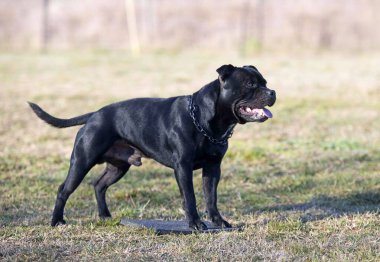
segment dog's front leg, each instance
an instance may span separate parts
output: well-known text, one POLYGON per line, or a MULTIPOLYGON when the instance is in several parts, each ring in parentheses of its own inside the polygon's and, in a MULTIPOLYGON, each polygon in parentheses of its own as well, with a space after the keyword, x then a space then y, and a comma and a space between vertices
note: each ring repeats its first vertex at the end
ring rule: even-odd
POLYGON ((178 165, 175 169, 175 174, 180 190, 183 200, 183 207, 186 214, 186 217, 189 222, 189 227, 198 230, 206 230, 207 226, 201 221, 196 208, 196 200, 194 192, 193 183, 193 177, 192 166, 189 164, 183 163, 178 165))
POLYGON ((221 173, 220 162, 218 163, 209 163, 204 166, 202 171, 203 189, 207 212, 209 217, 214 224, 220 227, 232 227, 229 223, 223 219, 218 210, 217 205, 217 188, 220 178, 221 173))

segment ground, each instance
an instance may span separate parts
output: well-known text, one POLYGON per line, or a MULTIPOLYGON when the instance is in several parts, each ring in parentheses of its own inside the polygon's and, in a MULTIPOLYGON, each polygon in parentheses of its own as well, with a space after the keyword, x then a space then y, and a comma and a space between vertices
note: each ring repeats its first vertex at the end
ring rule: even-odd
MULTIPOLYGON (((158 260, 204 261, 291 260, 311 261, 316 260, 380 260, 380 114, 380 54, 329 54, 269 55, 262 54, 244 57, 196 52, 174 53, 160 52, 133 57, 122 51, 56 51, 47 53, 0 53, 0 260, 7 260, 158 260), (222 167, 222 178, 219 188, 219 208, 228 221, 245 227, 242 232, 178 236, 174 235, 157 236, 151 231, 127 228, 118 224, 122 217, 141 218, 181 219, 183 215, 179 194, 172 171, 150 160, 143 160, 143 166, 132 168, 128 175, 108 190, 108 201, 114 219, 103 222, 98 219, 94 194, 91 182, 102 170, 102 166, 95 167, 68 201, 65 215, 69 225, 51 228, 49 224, 58 185, 63 182, 68 169, 70 152, 77 128, 56 129, 45 124, 36 117, 27 106, 27 101, 35 102, 54 115, 61 117, 69 117, 95 110, 107 104, 129 98, 147 96, 164 97, 191 93, 217 77, 215 69, 226 62, 238 65, 254 64, 265 75, 269 87, 276 90, 278 98, 272 109, 274 118, 262 124, 248 124, 237 127, 222 167)), ((205 217, 200 171, 193 176, 200 214, 205 217)))

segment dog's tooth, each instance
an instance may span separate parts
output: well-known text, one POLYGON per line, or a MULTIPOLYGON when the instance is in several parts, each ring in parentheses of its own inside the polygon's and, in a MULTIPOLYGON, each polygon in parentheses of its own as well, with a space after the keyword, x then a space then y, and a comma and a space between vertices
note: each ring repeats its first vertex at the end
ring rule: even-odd
POLYGON ((247 112, 251 112, 252 111, 250 107, 247 107, 246 110, 247 112))

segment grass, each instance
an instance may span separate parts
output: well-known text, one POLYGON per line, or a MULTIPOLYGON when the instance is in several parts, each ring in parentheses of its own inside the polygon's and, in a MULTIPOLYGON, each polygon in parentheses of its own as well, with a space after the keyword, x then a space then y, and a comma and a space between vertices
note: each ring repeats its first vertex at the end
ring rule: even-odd
MULTIPOLYGON (((263 55, 243 58, 230 55, 223 56, 203 53, 146 54, 139 58, 132 57, 120 51, 31 53, 0 53, 0 260, 167 260, 204 261, 295 260, 308 261, 331 260, 375 261, 380 259, 380 132, 379 114, 380 110, 380 54, 337 55, 333 54, 287 56, 263 55), (223 174, 219 189, 219 208, 228 221, 245 226, 242 232, 178 236, 174 235, 158 236, 148 230, 133 229, 119 225, 120 217, 181 219, 183 215, 179 194, 172 171, 144 158, 143 167, 131 169, 127 176, 108 190, 108 202, 114 218, 108 221, 99 221, 91 182, 104 167, 99 166, 94 168, 68 202, 66 212, 67 226, 52 228, 48 225, 58 186, 65 178, 76 127, 60 130, 49 127, 36 118, 27 107, 26 101, 35 101, 53 115, 68 117, 91 111, 114 101, 143 96, 167 96, 189 94, 216 77, 215 69, 225 62, 238 65, 254 64, 264 73, 270 86, 277 90, 278 100, 273 108, 274 118, 266 123, 239 126, 230 142, 230 147, 222 167, 223 174)), ((197 170, 194 181, 199 211, 205 217, 201 188, 201 175, 197 170)))

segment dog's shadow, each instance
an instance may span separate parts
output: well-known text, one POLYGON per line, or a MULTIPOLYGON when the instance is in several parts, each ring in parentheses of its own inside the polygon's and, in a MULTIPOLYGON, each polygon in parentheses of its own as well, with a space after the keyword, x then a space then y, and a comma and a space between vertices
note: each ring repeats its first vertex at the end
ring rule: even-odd
POLYGON ((333 218, 337 218, 349 215, 370 213, 375 214, 380 214, 380 192, 370 191, 364 192, 356 192, 339 197, 335 196, 320 195, 313 198, 309 202, 290 204, 283 204, 275 205, 254 210, 250 210, 257 214, 272 212, 278 213, 280 218, 285 218, 293 214, 299 214, 299 217, 302 222, 309 222, 333 218))

